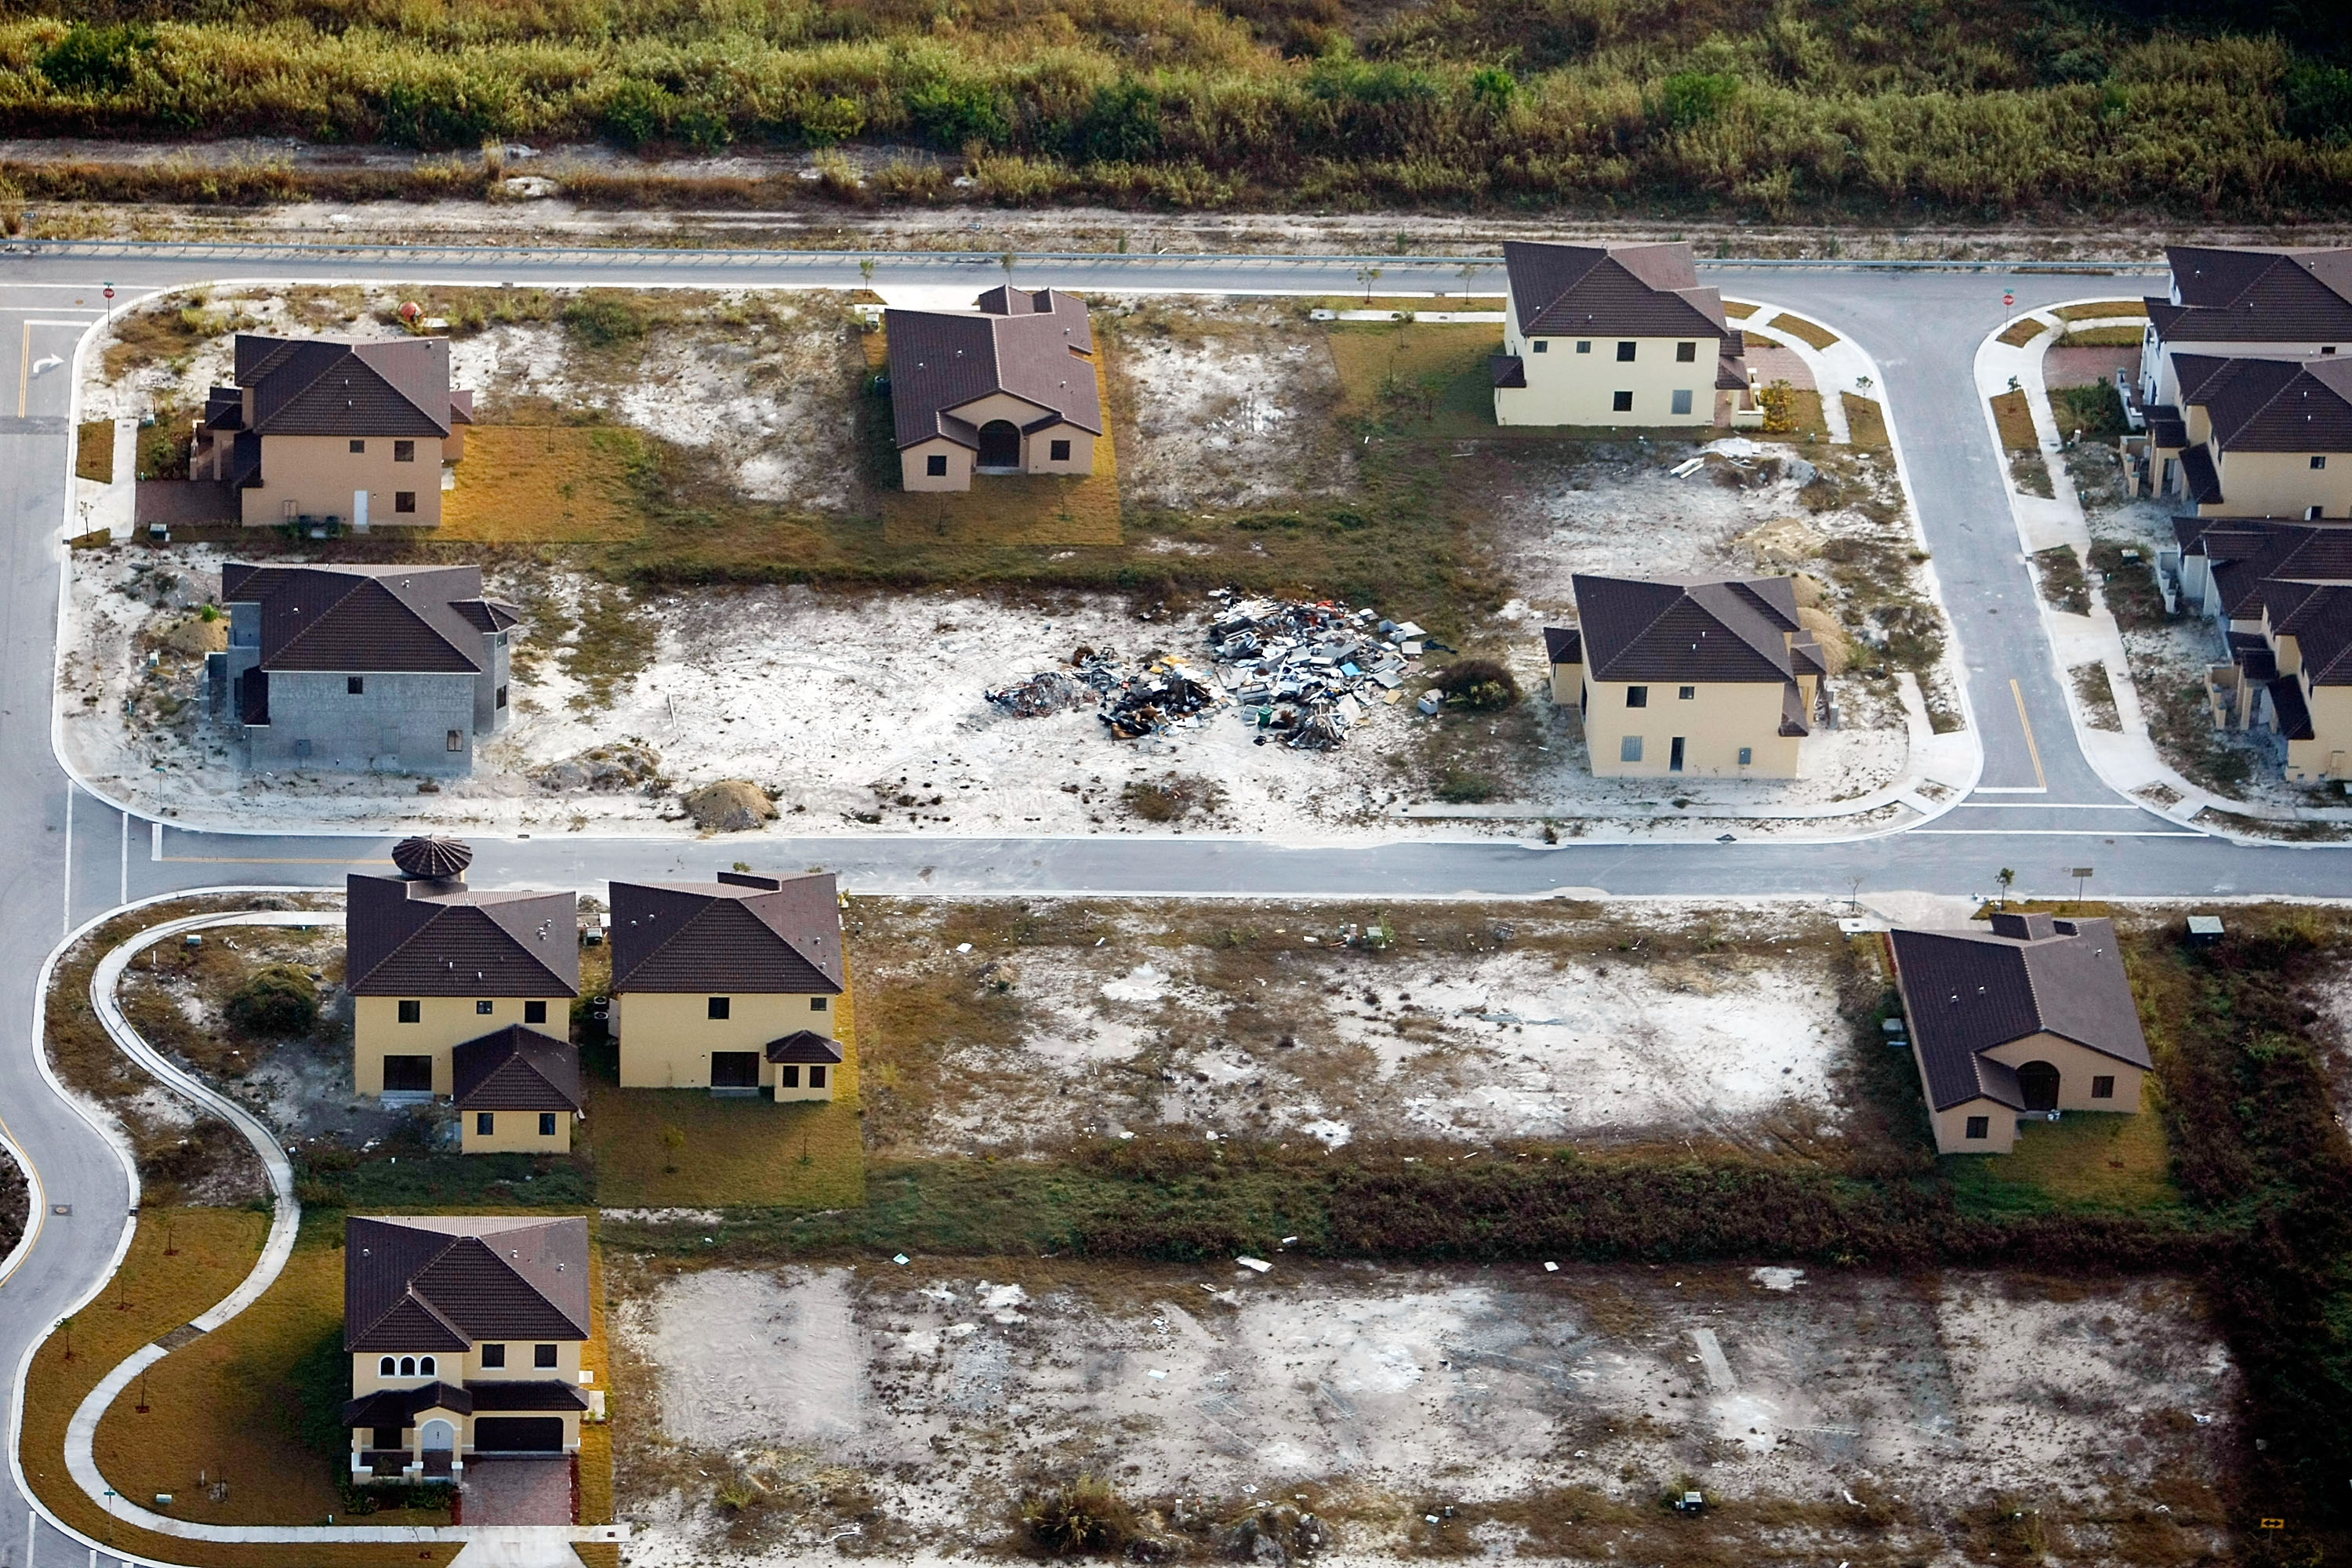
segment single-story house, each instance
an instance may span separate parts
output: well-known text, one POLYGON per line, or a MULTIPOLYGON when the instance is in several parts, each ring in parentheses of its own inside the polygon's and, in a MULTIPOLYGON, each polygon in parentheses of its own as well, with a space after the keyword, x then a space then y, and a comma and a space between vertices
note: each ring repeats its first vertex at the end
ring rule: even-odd
POLYGON ((890 310, 884 313, 895 436, 907 491, 968 490, 974 474, 1092 474, 1096 443, 1106 432, 1087 308, 1074 295, 1050 289, 1032 292, 1000 287, 980 295, 974 312, 890 310))
POLYGON ((1994 914, 1988 930, 1894 930, 1888 940, 1909 1034, 1940 1152, 2006 1153, 2012 1149, 2021 1120, 2074 1111, 2137 1112, 2142 1078, 2153 1066, 2110 921, 2101 919, 2059 920, 2044 913, 1994 914))
POLYGON ((1760 426, 1763 416, 1745 359, 1745 334, 1728 324, 1718 289, 1699 286, 1689 245, 1672 243, 1602 247, 1508 241, 1504 246, 1507 288, 1504 350, 1491 362, 1496 420, 1504 426, 1760 426))

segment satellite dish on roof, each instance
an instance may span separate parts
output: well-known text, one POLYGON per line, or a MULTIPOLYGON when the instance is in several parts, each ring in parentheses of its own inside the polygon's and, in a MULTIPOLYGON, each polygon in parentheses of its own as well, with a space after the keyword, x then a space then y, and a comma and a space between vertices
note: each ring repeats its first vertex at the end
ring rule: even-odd
POLYGON ((461 877, 471 862, 473 852, 468 845, 451 838, 424 836, 407 838, 395 845, 391 854, 396 867, 408 877, 444 881, 461 877))

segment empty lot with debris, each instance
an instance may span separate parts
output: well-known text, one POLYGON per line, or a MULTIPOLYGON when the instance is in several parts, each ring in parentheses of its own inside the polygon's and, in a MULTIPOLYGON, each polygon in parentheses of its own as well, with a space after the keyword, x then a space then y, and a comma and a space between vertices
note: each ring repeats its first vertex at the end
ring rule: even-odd
POLYGON ((1318 1263, 1276 1253, 1268 1269, 1008 1260, 664 1272, 619 1268, 625 1510, 635 1563, 793 1560, 828 1542, 862 1553, 917 1556, 1018 1546, 1022 1500, 1091 1475, 1133 1509, 1140 1558, 1469 1556, 1646 1562, 2024 1560, 2044 1552, 2071 1563, 2189 1563, 2226 1545, 2215 1486, 2233 1441, 2234 1371, 2186 1289, 2169 1281, 2032 1280, 1959 1273, 1902 1279, 1759 1267, 1411 1268, 1318 1263), (1666 1506, 1695 1491, 1699 1510, 1666 1506))

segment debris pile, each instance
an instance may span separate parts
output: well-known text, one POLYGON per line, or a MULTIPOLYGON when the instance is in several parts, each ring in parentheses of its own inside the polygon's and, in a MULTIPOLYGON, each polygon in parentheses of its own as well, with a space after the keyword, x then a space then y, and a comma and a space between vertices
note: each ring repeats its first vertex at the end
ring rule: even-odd
POLYGON ((1179 663, 1163 659, 1144 674, 1131 679, 1106 696, 1100 718, 1115 739, 1134 740, 1166 730, 1173 720, 1191 718, 1218 704, 1219 695, 1200 674, 1179 663))
POLYGON ((1371 701, 1398 701, 1409 660, 1421 655, 1425 637, 1419 626, 1380 618, 1372 608, 1353 609, 1336 602, 1249 600, 1230 605, 1209 629, 1208 638, 1219 681, 1240 705, 1244 720, 1290 748, 1328 752, 1367 716, 1371 701))

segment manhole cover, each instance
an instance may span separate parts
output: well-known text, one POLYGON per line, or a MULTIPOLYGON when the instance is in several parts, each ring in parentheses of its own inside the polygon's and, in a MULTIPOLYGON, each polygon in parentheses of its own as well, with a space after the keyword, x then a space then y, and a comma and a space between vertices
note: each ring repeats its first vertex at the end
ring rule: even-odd
POLYGON ((57 1204, 52 1205, 51 1212, 54 1216, 70 1216, 73 1206, 69 1204, 57 1204))

